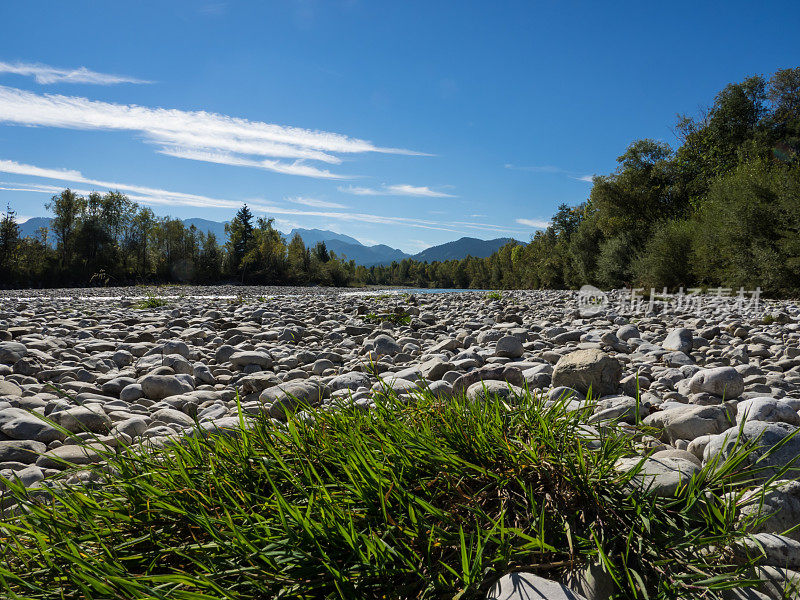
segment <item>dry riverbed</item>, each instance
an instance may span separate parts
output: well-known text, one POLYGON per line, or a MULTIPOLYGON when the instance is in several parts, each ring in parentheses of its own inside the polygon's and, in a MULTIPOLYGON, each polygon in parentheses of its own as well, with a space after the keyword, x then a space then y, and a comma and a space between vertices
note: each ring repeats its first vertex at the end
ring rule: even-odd
MULTIPOLYGON (((540 291, 503 292, 501 298, 481 292, 428 294, 364 293, 328 288, 220 287, 107 288, 0 292, 0 480, 16 478, 32 489, 47 487, 54 480, 79 481, 96 475, 74 467, 103 461, 100 447, 145 442, 158 447, 201 429, 236 430, 241 420, 265 413, 274 419, 303 418, 303 404, 332 410, 351 403, 367 412, 387 388, 408 399, 423 387, 440 397, 462 393, 478 401, 487 393, 500 394, 512 402, 525 388, 554 402, 566 398, 566 409, 583 409, 590 388, 597 402, 586 425, 587 433, 605 428, 646 429, 641 446, 645 461, 638 480, 658 494, 672 495, 707 463, 726 457, 735 441, 760 440, 751 461, 759 460, 763 481, 777 473, 782 480, 762 503, 741 506, 741 518, 762 517, 754 529, 765 549, 763 565, 800 570, 800 516, 800 468, 800 437, 791 437, 800 427, 800 305, 795 301, 766 301, 749 313, 712 303, 681 308, 657 303, 652 311, 627 310, 613 301, 591 316, 580 312, 576 292, 540 291)), ((634 468, 641 460, 631 459, 618 465, 621 470, 634 468)))

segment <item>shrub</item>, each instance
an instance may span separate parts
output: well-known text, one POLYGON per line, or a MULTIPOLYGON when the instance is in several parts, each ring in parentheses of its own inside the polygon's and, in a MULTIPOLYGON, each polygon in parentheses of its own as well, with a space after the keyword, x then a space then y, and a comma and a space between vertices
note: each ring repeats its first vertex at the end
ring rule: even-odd
POLYGON ((688 288, 693 282, 692 268, 693 264, 692 249, 696 233, 695 223, 688 221, 677 220, 664 222, 655 226, 653 234, 640 256, 635 259, 632 268, 638 283, 647 289, 667 287, 673 289, 681 287, 688 288))
POLYGON ((797 233, 800 228, 800 169, 784 166, 774 166, 761 161, 755 161, 741 165, 735 170, 715 180, 709 190, 708 197, 698 214, 697 258, 699 273, 708 282, 733 288, 744 287, 750 291, 757 286, 770 293, 783 293, 800 288, 800 261, 797 257, 800 249, 800 237, 797 233))
POLYGON ((631 260, 631 243, 626 234, 609 239, 601 243, 597 260, 597 276, 600 283, 605 287, 611 288, 620 287, 631 280, 630 266, 631 260))

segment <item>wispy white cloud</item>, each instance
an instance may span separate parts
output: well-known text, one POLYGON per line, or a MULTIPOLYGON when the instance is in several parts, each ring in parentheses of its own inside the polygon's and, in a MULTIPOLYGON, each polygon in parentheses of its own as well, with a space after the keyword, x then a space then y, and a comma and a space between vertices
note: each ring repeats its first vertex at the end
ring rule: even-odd
POLYGON ((348 193, 356 195, 373 196, 377 195, 381 195, 378 191, 370 188, 353 186, 341 186, 337 189, 341 192, 348 193))
MULTIPOLYGON (((226 201, 199 197, 185 197, 179 198, 173 197, 171 192, 166 191, 162 194, 154 195, 126 191, 125 196, 133 201, 148 205, 155 205, 174 206, 178 205, 205 208, 224 208, 234 210, 241 206, 241 203, 235 202, 226 203, 226 201)), ((1 183, 0 191, 5 191, 39 193, 54 195, 61 193, 65 186, 45 185, 26 183, 1 183)), ((76 194, 85 196, 98 190, 97 186, 85 187, 70 186, 71 190, 76 194)), ((128 189, 124 184, 112 188, 107 186, 107 189, 114 189, 124 191, 128 189)))
POLYGON ((452 221, 451 224, 474 230, 493 232, 512 235, 514 234, 525 233, 522 229, 514 227, 510 227, 485 223, 458 221, 452 221))
POLYGON ((413 239, 409 239, 406 246, 414 250, 421 251, 431 247, 430 243, 423 240, 413 239))
POLYGON ((386 188, 390 193, 397 195, 444 198, 443 197, 453 198, 457 196, 433 190, 426 186, 415 186, 404 184, 400 184, 398 185, 391 185, 386 188))
POLYGON ((289 233, 291 230, 302 227, 297 221, 280 218, 275 218, 275 221, 274 221, 276 228, 285 233, 289 233))
POLYGON ((548 227, 551 222, 539 219, 531 219, 519 218, 515 220, 519 224, 526 226, 535 228, 544 229, 548 227))
POLYGON ((453 198, 458 196, 438 191, 433 190, 426 186, 415 186, 406 184, 384 185, 379 188, 373 188, 353 186, 344 186, 337 188, 342 192, 356 195, 371 196, 405 196, 418 197, 453 198))
POLYGON ((26 192, 47 193, 55 194, 62 191, 63 187, 48 185, 42 185, 30 183, 0 182, 0 191, 26 192))
POLYGON ((300 197, 296 197, 294 198, 285 198, 290 202, 297 204, 318 208, 335 208, 344 209, 349 207, 342 204, 312 198, 300 197))
POLYGON ((172 131, 166 132, 153 129, 151 143, 169 148, 184 149, 213 149, 221 153, 233 153, 284 158, 319 161, 331 164, 339 164, 343 161, 336 156, 327 152, 290 144, 265 141, 249 140, 238 137, 227 137, 187 131, 172 131))
MULTIPOLYGON (((141 134, 147 142, 157 145, 160 153, 179 158, 229 165, 264 169, 280 173, 327 179, 346 179, 352 177, 333 173, 306 163, 313 160, 338 165, 342 160, 336 154, 379 153, 413 155, 425 155, 411 150, 376 146, 372 142, 335 133, 284 126, 201 111, 187 111, 102 102, 80 97, 36 93, 0 85, 0 123, 28 126, 51 127, 81 130, 129 131, 141 134)), ((408 186, 417 195, 438 194, 427 189, 408 186)))
POLYGON ((84 67, 80 67, 76 69, 64 69, 38 63, 15 62, 11 63, 0 61, 0 73, 5 73, 33 77, 36 82, 40 84, 73 83, 103 85, 109 85, 125 83, 142 84, 148 84, 153 82, 132 77, 95 72, 84 67))
POLYGON ((592 183, 593 181, 593 175, 587 175, 550 165, 528 166, 518 166, 507 162, 504 166, 507 170, 508 169, 538 173, 548 173, 565 175, 572 179, 585 182, 592 183))
MULTIPOLYGON (((71 183, 87 185, 95 189, 123 191, 131 200, 149 205, 188 206, 207 208, 237 209, 242 205, 242 200, 232 200, 165 190, 132 184, 91 179, 84 176, 79 171, 64 169, 49 169, 8 160, 0 160, 0 172, 51 179, 71 183)), ((272 215, 315 217, 333 219, 338 221, 401 225, 417 228, 444 231, 456 231, 449 224, 428 220, 396 216, 386 216, 363 213, 298 209, 270 204, 267 200, 257 198, 245 200, 253 210, 272 215)), ((16 191, 26 191, 44 193, 59 193, 62 187, 24 184, 12 184, 16 191)), ((75 189, 77 193, 85 194, 92 190, 83 190, 75 189)))
POLYGON ((181 144, 174 136, 189 134, 224 137, 229 143, 239 139, 249 143, 263 144, 260 151, 255 152, 251 146, 244 147, 243 152, 275 157, 275 143, 341 153, 378 152, 413 154, 411 151, 376 147, 370 142, 338 134, 283 126, 200 111, 186 111, 109 103, 78 97, 48 94, 41 95, 19 89, 0 86, 0 117, 3 121, 26 125, 59 127, 74 129, 100 129, 140 131, 159 141, 181 144))
POLYGON ((353 178, 351 176, 331 173, 329 170, 317 168, 299 161, 288 163, 267 159, 257 160, 225 152, 215 152, 182 148, 171 146, 167 146, 157 151, 162 154, 174 157, 219 164, 257 168, 287 174, 306 176, 315 178, 340 180, 353 178))
MULTIPOLYGON (((125 191, 132 200, 145 202, 149 204, 181 205, 188 206, 220 208, 238 208, 242 203, 228 200, 211 198, 205 196, 176 192, 136 185, 92 179, 83 176, 80 171, 63 169, 49 169, 8 160, 0 160, 0 172, 51 179, 64 182, 88 185, 96 189, 125 191)), ((56 193, 62 189, 49 186, 43 186, 42 192, 56 193)))
MULTIPOLYGON (((92 179, 83 175, 80 171, 68 169, 53 169, 0 159, 0 172, 77 184, 87 188, 73 188, 76 192, 84 195, 96 190, 118 190, 124 193, 132 200, 146 205, 187 206, 206 208, 238 209, 243 201, 165 190, 141 185, 92 179)), ((308 206, 311 210, 278 205, 262 198, 244 199, 253 211, 277 217, 285 222, 295 222, 284 217, 299 217, 328 219, 337 222, 353 222, 410 227, 419 229, 457 233, 464 233, 470 230, 488 231, 509 234, 520 233, 525 230, 499 225, 462 221, 441 221, 399 216, 391 216, 345 211, 323 210, 334 206, 322 206, 323 201, 305 198, 286 199, 297 204, 308 206)), ((21 191, 52 194, 58 193, 64 188, 49 184, 0 182, 0 191, 21 191)), ((528 221, 519 219, 518 223, 528 225, 528 221)))
POLYGON ((83 180, 83 176, 80 172, 75 170, 42 168, 34 165, 30 165, 9 160, 0 160, 0 172, 37 177, 61 180, 64 181, 76 181, 83 180))
MULTIPOLYGON (((131 200, 145 205, 163 205, 168 206, 181 205, 194 207, 227 208, 234 210, 242 205, 239 203, 233 203, 229 206, 221 206, 217 203, 205 201, 200 197, 196 200, 184 199, 177 201, 166 194, 155 196, 126 192, 126 197, 131 200)), ((13 183, 9 185, 0 185, 0 191, 6 191, 40 193, 51 195, 58 194, 63 191, 64 186, 42 185, 23 183, 13 183)), ((98 190, 96 187, 80 187, 70 186, 71 190, 76 194, 85 196, 98 190)), ((115 189, 123 190, 125 188, 119 187, 115 189)))

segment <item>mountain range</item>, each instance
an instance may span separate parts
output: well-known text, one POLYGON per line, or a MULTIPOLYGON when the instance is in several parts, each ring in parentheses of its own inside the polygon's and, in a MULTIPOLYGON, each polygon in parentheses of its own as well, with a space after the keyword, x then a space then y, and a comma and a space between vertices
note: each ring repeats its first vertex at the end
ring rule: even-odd
MULTIPOLYGON (((294 229, 287 234, 281 234, 288 243, 295 234, 299 234, 306 246, 314 247, 318 242, 324 242, 329 251, 363 266, 385 265, 408 258, 422 262, 429 262, 451 260, 459 260, 471 256, 478 258, 488 257, 507 243, 515 241, 511 238, 499 238, 488 240, 466 237, 443 244, 430 247, 416 254, 412 255, 383 244, 367 246, 353 237, 328 230, 314 229, 294 229)), ((186 228, 194 225, 197 229, 206 233, 214 233, 220 245, 226 240, 225 223, 198 218, 183 219, 186 228)), ((38 229, 42 227, 49 227, 51 219, 44 217, 34 217, 19 225, 21 237, 35 236, 38 229)))

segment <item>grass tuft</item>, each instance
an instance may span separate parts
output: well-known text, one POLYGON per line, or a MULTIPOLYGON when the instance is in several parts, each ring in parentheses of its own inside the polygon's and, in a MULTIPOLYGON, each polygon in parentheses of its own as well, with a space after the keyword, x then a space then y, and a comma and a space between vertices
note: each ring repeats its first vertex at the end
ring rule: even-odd
POLYGON ((0 586, 10 598, 62 599, 139 598, 175 599, 362 598, 482 598, 495 579, 510 571, 527 570, 555 580, 590 563, 601 563, 619 585, 621 598, 721 597, 722 589, 744 584, 745 572, 726 549, 744 534, 735 529, 735 506, 744 462, 741 453, 702 471, 673 498, 654 497, 613 468, 617 459, 638 455, 636 435, 614 425, 597 430, 585 425, 587 411, 568 411, 565 402, 546 407, 543 398, 526 394, 513 406, 496 397, 477 403, 458 398, 442 400, 423 392, 410 403, 389 395, 378 399, 374 410, 304 408, 304 418, 281 423, 260 416, 239 434, 197 436, 160 450, 131 447, 109 452, 103 483, 53 488, 48 496, 11 483, 3 503, 17 505, 0 520, 0 586))
POLYGON ((140 310, 151 309, 162 307, 168 304, 167 300, 153 295, 152 295, 134 304, 133 307, 140 310))

